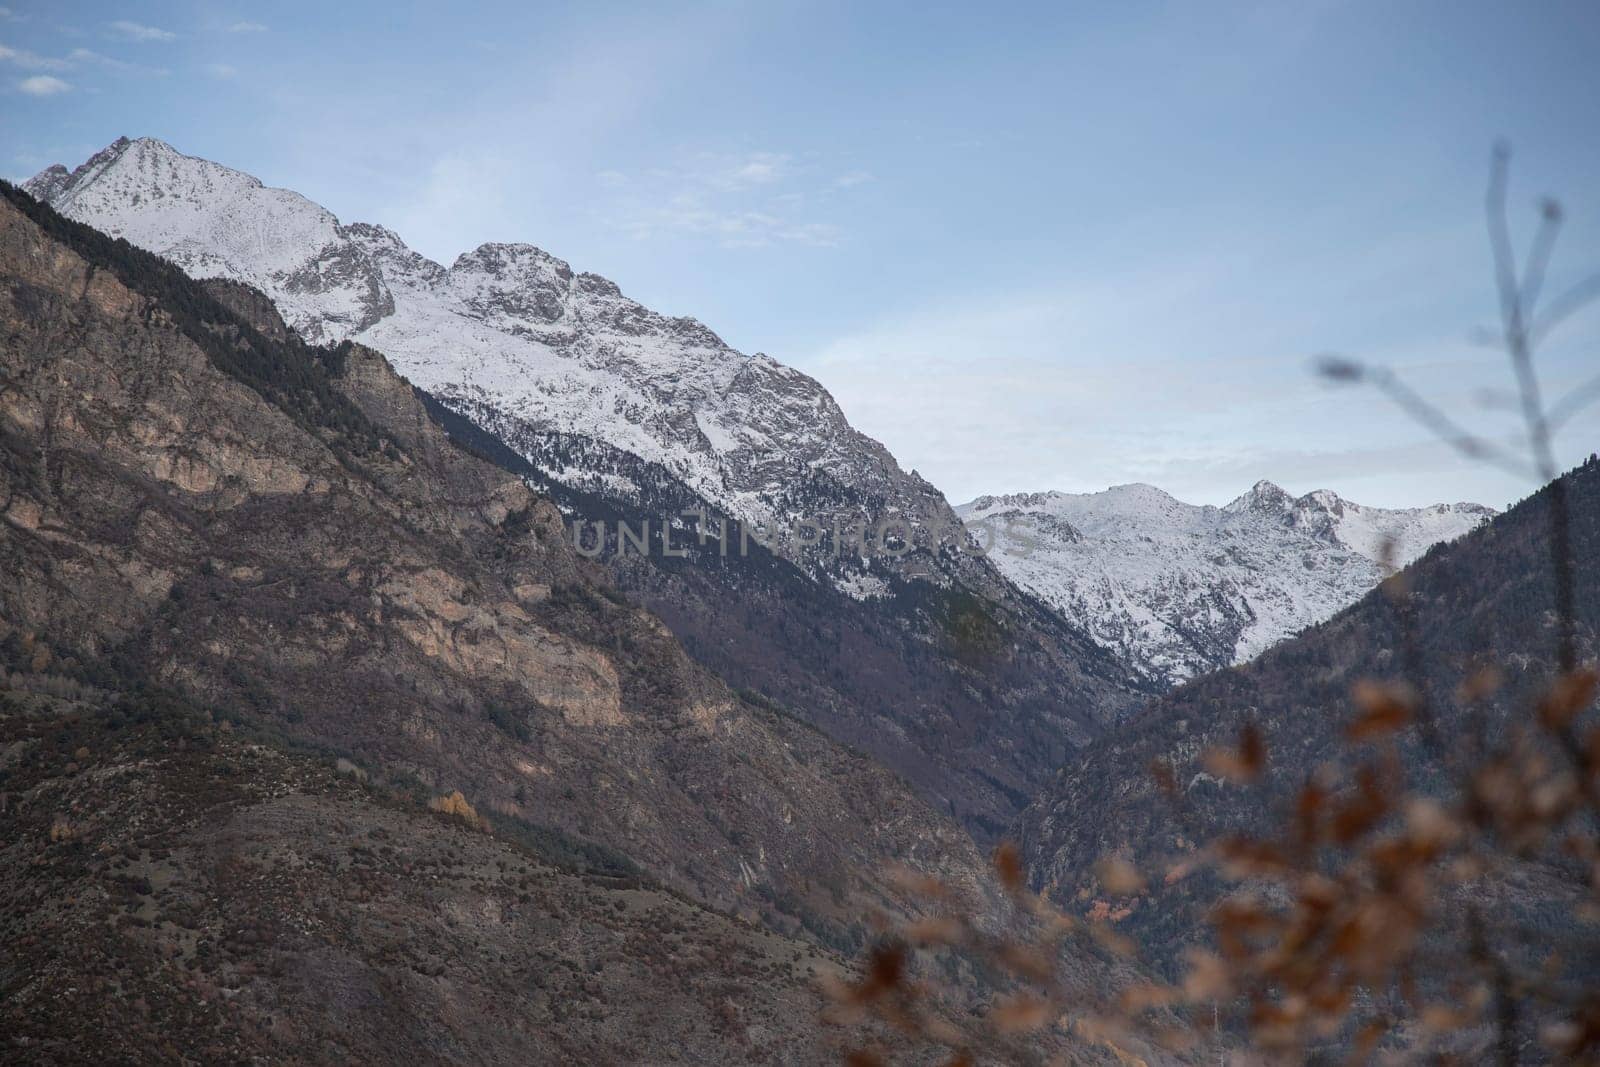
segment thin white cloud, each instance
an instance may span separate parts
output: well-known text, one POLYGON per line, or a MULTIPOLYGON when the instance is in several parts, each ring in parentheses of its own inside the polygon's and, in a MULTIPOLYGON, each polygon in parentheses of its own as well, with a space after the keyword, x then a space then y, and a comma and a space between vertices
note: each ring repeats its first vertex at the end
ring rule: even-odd
POLYGON ((108 24, 108 28, 115 34, 127 40, 144 42, 169 41, 175 40, 177 35, 171 31, 127 20, 117 20, 108 24))
POLYGON ((0 43, 0 62, 7 62, 26 69, 63 71, 69 69, 71 65, 68 60, 43 56, 26 50, 15 49, 0 43))
POLYGON ((37 75, 21 80, 18 84, 18 89, 25 94, 42 97, 68 92, 72 87, 69 83, 59 78, 49 75, 37 75))
POLYGON ((825 247, 838 246, 845 237, 838 225, 802 216, 808 204, 808 189, 793 187, 805 182, 815 183, 816 175, 796 166, 790 154, 766 151, 734 154, 700 153, 677 167, 655 167, 633 176, 607 170, 596 176, 601 186, 626 193, 605 215, 610 225, 641 241, 673 235, 713 240, 725 247, 757 248, 783 244, 825 247))
POLYGON ((632 204, 627 212, 612 219, 614 225, 636 239, 645 240, 667 235, 690 236, 713 239, 726 247, 756 248, 782 244, 797 244, 815 247, 834 247, 843 242, 843 231, 834 224, 793 219, 769 210, 720 207, 693 193, 684 193, 663 204, 653 206, 640 202, 632 204))
POLYGON ((151 67, 128 62, 83 48, 76 48, 67 56, 72 65, 92 66, 124 73, 157 76, 166 76, 171 72, 165 68, 151 67))
POLYGON ((220 63, 213 63, 206 66, 206 72, 211 76, 218 79, 229 79, 234 78, 237 74, 237 69, 231 65, 220 63))
POLYGON ((852 171, 838 177, 833 183, 836 188, 848 188, 860 185, 874 180, 874 175, 866 171, 852 171))
POLYGON ((266 32, 269 28, 264 24, 253 21, 238 21, 226 27, 226 32, 233 33, 253 33, 266 32))
POLYGON ((13 10, 8 7, 0 6, 0 21, 8 21, 19 20, 20 18, 13 10))
POLYGON ((731 188, 775 183, 785 177, 789 166, 789 157, 781 154, 767 153, 756 153, 746 158, 735 162, 715 179, 720 183, 731 188))

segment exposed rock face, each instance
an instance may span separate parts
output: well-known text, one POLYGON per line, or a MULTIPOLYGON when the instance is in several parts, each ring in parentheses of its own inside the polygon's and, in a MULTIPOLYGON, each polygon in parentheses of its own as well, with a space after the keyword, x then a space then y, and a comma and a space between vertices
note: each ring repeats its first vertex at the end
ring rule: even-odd
POLYGON ((0 616, 9 634, 34 634, 58 661, 93 667, 343 752, 388 773, 409 772, 440 793, 459 788, 479 810, 550 826, 623 850, 655 877, 707 901, 794 929, 800 918, 838 939, 871 902, 895 905, 878 877, 888 859, 924 864, 968 884, 981 864, 965 835, 913 797, 898 779, 804 726, 738 698, 686 656, 660 620, 614 596, 572 551, 556 509, 516 478, 450 444, 405 381, 376 353, 358 346, 318 350, 257 334, 169 267, 73 225, 33 207, 34 217, 0 201, 0 446, 0 552, 8 580, 0 587, 0 616))
POLYGON ((148 139, 117 142, 72 172, 47 171, 28 186, 64 213, 168 257, 194 277, 220 276, 264 290, 292 328, 309 340, 353 339, 378 351, 438 401, 436 415, 454 418, 451 431, 534 483, 573 519, 650 523, 658 547, 662 518, 688 510, 733 520, 726 557, 715 540, 681 563, 654 549, 648 561, 618 559, 614 544, 602 561, 627 592, 664 618, 694 656, 740 688, 760 693, 882 761, 985 839, 1000 833, 1068 751, 1136 705, 1151 689, 1066 620, 1017 590, 989 561, 972 552, 959 520, 938 491, 853 427, 818 382, 765 356, 739 354, 696 320, 663 316, 624 297, 615 285, 526 244, 487 244, 444 266, 421 257, 383 226, 341 222, 303 197, 148 139), (895 516, 910 524, 912 551, 865 557, 827 535, 814 549, 801 546, 800 520, 875 524, 895 516), (769 552, 733 531, 782 530, 769 552))
POLYGON ((1459 537, 1494 515, 1493 510, 1471 503, 1394 510, 1362 507, 1323 490, 1297 498, 1265 480, 1224 508, 1190 506, 1149 485, 1124 485, 1095 494, 1029 493, 982 497, 957 509, 975 537, 992 550, 992 559, 1009 578, 1068 617, 1079 620, 1097 642, 1156 683, 1168 684, 1249 659, 1281 640, 1353 603, 1377 584, 1390 567, 1412 562, 1435 544, 1459 537))

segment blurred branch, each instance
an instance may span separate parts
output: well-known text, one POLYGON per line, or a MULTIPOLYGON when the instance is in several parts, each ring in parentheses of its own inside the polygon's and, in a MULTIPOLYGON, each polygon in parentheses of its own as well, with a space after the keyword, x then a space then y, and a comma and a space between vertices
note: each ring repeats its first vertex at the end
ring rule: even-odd
POLYGON ((1557 640, 1558 665, 1564 675, 1576 668, 1576 625, 1573 589, 1574 582, 1566 487, 1559 474, 1551 442, 1551 428, 1542 399, 1525 320, 1532 306, 1523 304, 1530 293, 1536 298, 1560 221, 1560 208, 1546 200, 1541 227, 1535 242, 1527 278, 1519 286, 1510 239, 1506 208, 1509 150, 1502 142, 1494 149, 1487 199, 1488 227, 1495 265, 1506 345, 1520 392, 1530 449, 1541 480, 1549 485, 1550 500, 1551 558, 1559 630, 1557 640))
POLYGON ((1600 272, 1582 280, 1551 301, 1546 311, 1535 320, 1530 329, 1530 340, 1536 344, 1542 341, 1557 325, 1600 297, 1600 272))
POLYGON ((1520 311, 1520 289, 1507 216, 1506 205, 1510 148, 1505 142, 1498 142, 1493 149, 1489 187, 1486 196, 1486 210, 1497 293, 1500 301, 1503 334, 1509 344, 1514 336, 1521 334, 1520 311))
POLYGON ((1342 356, 1321 356, 1317 362, 1318 373, 1329 380, 1344 382, 1368 381, 1390 397, 1392 401, 1415 420, 1466 457, 1491 463, 1519 477, 1538 476, 1538 469, 1522 457, 1474 434, 1412 389, 1387 368, 1366 365, 1342 356))
POLYGON ((1531 317, 1536 306, 1562 222, 1563 214, 1560 203, 1552 198, 1546 198, 1540 205, 1541 221, 1531 249, 1520 292, 1520 302, 1525 314, 1531 317))
POLYGON ((1571 390, 1552 404, 1547 414, 1547 421, 1553 430, 1590 404, 1600 399, 1600 376, 1597 376, 1571 390))

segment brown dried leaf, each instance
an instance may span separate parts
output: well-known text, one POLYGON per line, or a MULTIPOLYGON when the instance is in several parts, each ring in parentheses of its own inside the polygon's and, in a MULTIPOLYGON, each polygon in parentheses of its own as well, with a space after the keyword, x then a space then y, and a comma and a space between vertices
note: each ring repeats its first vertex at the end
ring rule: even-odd
POLYGON ((1381 1019, 1376 1019, 1364 1025, 1353 1040, 1351 1062, 1367 1062, 1378 1043, 1387 1033, 1389 1029, 1388 1021, 1381 1019))
POLYGON ((1090 922, 1089 931, 1094 940, 1109 951, 1124 958, 1131 958, 1137 953, 1137 945, 1131 938, 1117 932, 1102 922, 1090 922))
POLYGON ((1349 844, 1375 827, 1389 810, 1389 803, 1375 773, 1369 768, 1363 768, 1358 774, 1358 793, 1338 808, 1333 819, 1332 827, 1334 840, 1340 844, 1349 844))
POLYGON ((1266 749, 1264 739, 1259 729, 1254 722, 1247 722, 1241 730, 1239 746, 1239 759, 1252 775, 1259 774, 1266 764, 1266 749))
POLYGON ((1152 1038, 1157 1045, 1167 1051, 1177 1054, 1181 1054, 1187 1052, 1194 1047, 1198 1040, 1197 1036, 1192 1030, 1179 1027, 1160 1028, 1152 1033, 1152 1038))
POLYGON ((1176 777, 1170 763, 1162 758, 1151 761, 1149 768, 1152 777, 1160 791, 1169 797, 1176 796, 1178 792, 1176 777))
POLYGON ((1235 782, 1248 782, 1257 777, 1265 766, 1266 756, 1265 744, 1260 731, 1253 722, 1247 722, 1241 731, 1239 743, 1236 750, 1217 748, 1208 749, 1202 756, 1203 764, 1209 772, 1223 779, 1235 782))
POLYGON ((1184 997, 1192 1003, 1216 999, 1224 999, 1231 995, 1232 985, 1227 967, 1220 957, 1204 950, 1190 949, 1185 954, 1187 966, 1182 983, 1184 997))
POLYGON ((1025 873, 1018 848, 1014 843, 1005 840, 995 849, 992 860, 996 873, 1004 887, 1011 892, 1020 892, 1025 882, 1025 873))
POLYGON ((1405 811, 1406 824, 1413 841, 1433 847, 1442 847, 1451 844, 1460 836, 1461 828, 1455 818, 1448 813, 1438 801, 1425 797, 1412 797, 1407 801, 1405 811))
POLYGON ((1411 720, 1416 701, 1409 688, 1401 685, 1376 682, 1371 680, 1361 680, 1356 683, 1353 690, 1353 698, 1360 711, 1346 728, 1346 737, 1354 743, 1386 735, 1402 728, 1411 720))
MULTIPOLYGON (((905 946, 898 942, 876 944, 868 954, 866 973, 859 983, 844 988, 843 999, 845 1004, 862 1005, 878 1002, 901 985, 905 977, 905 946)), ((838 995, 835 991, 824 990, 832 995, 838 995)))
POLYGON ((903 934, 908 941, 920 945, 949 945, 960 941, 964 927, 958 919, 948 916, 931 916, 913 921, 904 927, 903 934))
POLYGON ((1417 1016, 1418 1024, 1425 1031, 1437 1034, 1452 1033, 1470 1022, 1469 1014, 1457 1008, 1441 1004, 1429 1004, 1422 1007, 1417 1016))
POLYGON ((1025 1032, 1035 1030, 1047 1024, 1053 1013, 1050 1002, 1044 998, 1028 994, 1019 994, 1003 998, 996 1002, 991 1018, 996 1028, 1003 1033, 1025 1032))
POLYGON ((1121 1010, 1130 1015, 1134 1015, 1153 1007, 1163 1007, 1174 1003, 1178 998, 1178 990, 1168 985, 1153 983, 1142 983, 1131 986, 1123 991, 1120 997, 1121 1010))
POLYGON ((936 900, 947 899, 951 894, 949 887, 935 877, 900 864, 895 864, 888 867, 885 873, 889 883, 901 891, 911 895, 936 900))
POLYGON ((997 956, 1002 965, 1014 973, 1033 982, 1042 984, 1050 979, 1054 971, 1054 961, 1051 955, 1043 950, 1023 945, 1005 943, 998 949, 997 956))
POLYGON ((942 1016, 938 1015, 928 1015, 921 1020, 925 1036, 934 1041, 952 1048, 958 1048, 966 1043, 967 1035, 958 1027, 942 1016))
POLYGON ((1298 843, 1303 846, 1314 844, 1318 839, 1321 812, 1328 798, 1328 792, 1317 781, 1310 781, 1299 792, 1296 803, 1296 826, 1298 843))
POLYGON ((1163 884, 1171 885, 1183 880, 1196 870, 1199 865, 1199 861, 1192 857, 1186 857, 1171 863, 1163 877, 1163 884))
POLYGON ((1288 859, 1281 849, 1271 843, 1241 836, 1233 836, 1219 841, 1216 846, 1217 855, 1222 860, 1225 876, 1235 879, 1281 874, 1289 869, 1288 859))
POLYGON ((1592 668, 1581 668, 1559 678, 1540 702, 1539 713, 1541 722, 1550 729, 1562 730, 1579 714, 1593 702, 1600 677, 1592 668))
POLYGON ((1503 685, 1503 676, 1499 669, 1491 665, 1479 669, 1462 682, 1458 689, 1458 697, 1461 702, 1467 704, 1479 702, 1492 695, 1503 685))
POLYGON ((1118 857, 1108 857, 1101 860, 1096 866, 1096 876, 1101 886, 1111 895, 1126 896, 1141 892, 1145 887, 1145 879, 1132 863, 1118 857))

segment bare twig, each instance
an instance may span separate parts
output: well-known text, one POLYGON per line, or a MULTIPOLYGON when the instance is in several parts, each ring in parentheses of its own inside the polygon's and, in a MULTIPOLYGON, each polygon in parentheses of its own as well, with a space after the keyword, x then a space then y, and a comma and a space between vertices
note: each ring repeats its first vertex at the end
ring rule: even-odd
POLYGON ((1467 430, 1439 408, 1430 403, 1387 368, 1367 368, 1366 377, 1408 415, 1435 434, 1438 438, 1468 458, 1490 463, 1520 477, 1537 476, 1538 469, 1526 459, 1467 430))
POLYGON ((1541 221, 1532 246, 1522 282, 1519 297, 1524 314, 1532 318, 1563 219, 1561 204, 1553 198, 1547 198, 1541 202, 1541 221))

